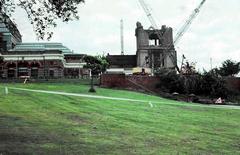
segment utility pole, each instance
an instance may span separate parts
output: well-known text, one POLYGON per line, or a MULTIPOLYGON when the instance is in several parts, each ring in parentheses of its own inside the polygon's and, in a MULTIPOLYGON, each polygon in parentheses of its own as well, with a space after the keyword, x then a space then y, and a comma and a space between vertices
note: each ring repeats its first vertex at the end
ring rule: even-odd
POLYGON ((121 33, 120 31, 121 35, 121 55, 124 55, 124 26, 123 19, 121 19, 120 22, 120 29, 121 33))

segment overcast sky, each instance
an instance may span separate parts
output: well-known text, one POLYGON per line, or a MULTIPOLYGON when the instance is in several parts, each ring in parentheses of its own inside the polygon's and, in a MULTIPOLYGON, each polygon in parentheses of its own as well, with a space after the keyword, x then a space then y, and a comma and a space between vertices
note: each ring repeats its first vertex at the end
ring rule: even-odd
MULTIPOLYGON (((136 22, 140 21, 146 30, 150 27, 150 23, 139 3, 138 0, 86 0, 85 4, 79 5, 79 12, 80 20, 72 22, 67 24, 59 23, 58 26, 54 31, 54 36, 50 42, 61 42, 76 53, 82 53, 95 55, 103 52, 112 54, 120 54, 120 19, 124 19, 124 25, 125 29, 124 33, 125 37, 125 54, 136 54, 136 41, 135 34, 136 22)), ((236 61, 240 61, 240 12, 240 0, 207 0, 198 17, 196 18, 187 32, 176 47, 178 54, 178 59, 181 60, 181 55, 184 53, 188 60, 193 62, 197 62, 197 68, 201 70, 210 68, 210 57, 213 61, 213 67, 218 66, 226 59, 231 59, 236 61)), ((144 0, 148 3, 159 26, 166 25, 173 28, 175 36, 178 29, 182 26, 193 10, 202 0, 144 0)), ((23 42, 37 42, 36 37, 24 11, 17 10, 15 17, 14 15, 15 20, 23 37, 23 42)))

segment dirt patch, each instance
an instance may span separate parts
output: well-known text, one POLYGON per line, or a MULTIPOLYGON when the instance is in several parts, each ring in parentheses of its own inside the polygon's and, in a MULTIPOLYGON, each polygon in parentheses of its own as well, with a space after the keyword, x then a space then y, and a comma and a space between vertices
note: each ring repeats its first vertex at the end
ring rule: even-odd
POLYGON ((18 154, 22 154, 26 155, 36 153, 44 152, 47 150, 42 148, 41 149, 41 145, 48 143, 54 143, 57 139, 55 138, 51 135, 47 135, 43 133, 40 133, 32 128, 27 128, 29 129, 24 128, 20 128, 16 129, 17 128, 9 129, 11 128, 7 129, 8 128, 4 129, 0 129, 0 154, 6 155, 13 154, 13 155, 18 154))
POLYGON ((14 128, 16 129, 0 129, 0 144, 3 143, 8 143, 12 142, 17 143, 44 143, 49 141, 54 138, 43 135, 43 133, 34 132, 34 129, 18 128, 14 128))
POLYGON ((68 114, 67 118, 76 123, 83 124, 87 123, 87 119, 80 116, 76 114, 68 114))
POLYGON ((9 122, 14 121, 18 121, 22 119, 20 117, 8 116, 0 114, 0 123, 8 122, 11 121, 9 122))
MULTIPOLYGON (((0 125, 1 123, 0 130, 0 155, 18 155, 22 154, 26 155, 35 153, 37 154, 41 154, 41 152, 46 152, 46 149, 41 148, 42 145, 48 143, 54 143, 59 139, 54 135, 52 135, 39 129, 37 128, 39 127, 31 127, 31 124, 30 124, 26 122, 20 117, 9 116, 1 114, 0 117, 0 125)), ((51 149, 48 150, 51 152, 51 149)))

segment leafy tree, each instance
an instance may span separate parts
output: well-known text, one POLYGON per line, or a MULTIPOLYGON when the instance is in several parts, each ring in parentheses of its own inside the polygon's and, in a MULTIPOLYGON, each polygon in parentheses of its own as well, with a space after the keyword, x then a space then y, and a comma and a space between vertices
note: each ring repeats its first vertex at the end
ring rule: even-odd
POLYGON ((91 87, 89 91, 90 92, 96 92, 93 86, 93 78, 106 71, 107 65, 108 67, 108 61, 107 63, 106 57, 102 56, 85 56, 84 59, 85 63, 86 61, 86 66, 85 64, 84 68, 87 68, 91 70, 91 75, 92 73, 91 80, 91 87))
POLYGON ((197 73, 197 74, 192 75, 188 75, 176 74, 176 72, 171 71, 167 71, 161 70, 158 75, 160 79, 159 84, 156 85, 157 88, 159 88, 163 91, 170 93, 177 92, 181 94, 189 94, 193 93, 197 95, 201 95, 215 97, 221 97, 228 98, 230 94, 228 89, 226 85, 226 81, 221 77, 217 74, 213 72, 205 72, 202 74, 197 73))
POLYGON ((219 75, 224 76, 233 76, 237 75, 240 71, 240 62, 238 62, 238 63, 231 60, 227 60, 222 63, 222 67, 218 68, 220 69, 215 69, 215 70, 219 75))
POLYGON ((86 62, 86 66, 85 64, 84 68, 92 69, 91 70, 92 75, 96 75, 100 74, 102 70, 101 62, 102 61, 97 58, 98 57, 90 56, 86 56, 85 55, 84 60, 86 62))
POLYGON ((107 69, 109 67, 109 63, 106 56, 104 55, 98 55, 97 58, 100 62, 101 60, 101 73, 104 73, 107 69))
POLYGON ((201 85, 199 86, 202 91, 202 94, 206 95, 210 95, 214 97, 228 97, 229 91, 226 85, 226 81, 222 78, 218 76, 216 72, 213 72, 209 71, 211 72, 206 72, 202 74, 201 85))
POLYGON ((49 39, 52 37, 53 33, 50 29, 57 26, 56 21, 57 20, 59 19, 64 22, 70 22, 68 21, 79 19, 77 6, 81 3, 85 1, 83 0, 18 0, 18 3, 13 0, 0 0, 0 9, 1 15, 0 20, 5 21, 8 16, 11 16, 14 11, 15 11, 16 7, 20 7, 24 9, 26 11, 28 18, 33 26, 36 34, 39 39, 45 39, 45 38, 49 39))

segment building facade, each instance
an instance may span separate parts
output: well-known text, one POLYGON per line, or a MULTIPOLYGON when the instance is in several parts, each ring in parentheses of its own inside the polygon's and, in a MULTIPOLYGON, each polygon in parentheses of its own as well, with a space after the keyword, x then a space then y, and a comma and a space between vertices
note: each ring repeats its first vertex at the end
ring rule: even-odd
POLYGON ((39 79, 60 78, 80 78, 89 75, 88 69, 84 69, 85 64, 83 60, 85 55, 81 54, 75 54, 69 49, 60 43, 22 43, 22 37, 17 27, 10 19, 11 18, 6 18, 8 22, 1 22, 0 25, 0 79, 6 79, 29 78, 39 79))
POLYGON ((21 43, 22 41, 22 37, 18 29, 17 28, 16 24, 12 22, 12 21, 7 15, 0 13, 0 46, 0 52, 9 51, 7 50, 13 49, 16 45, 17 43, 21 43))
POLYGON ((137 66, 139 67, 156 69, 154 68, 163 68, 172 69, 174 68, 176 63, 177 63, 177 59, 176 52, 173 45, 173 37, 172 28, 164 26, 164 24, 160 30, 148 29, 144 29, 140 22, 137 22, 137 26, 135 36, 136 34, 137 60, 137 66))

